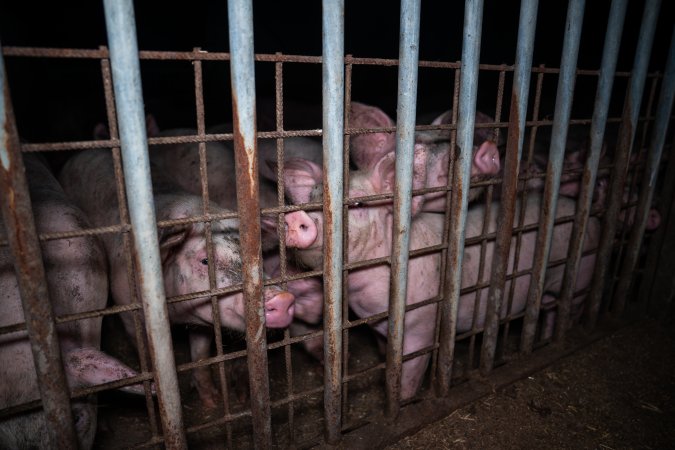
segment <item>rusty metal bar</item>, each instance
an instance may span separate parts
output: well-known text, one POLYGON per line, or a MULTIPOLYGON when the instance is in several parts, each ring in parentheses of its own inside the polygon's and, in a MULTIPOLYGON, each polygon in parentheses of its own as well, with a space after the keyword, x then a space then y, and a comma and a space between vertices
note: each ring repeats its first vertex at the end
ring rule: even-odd
POLYGON ((500 209, 497 238, 495 244, 490 287, 488 293, 488 306, 482 346, 480 370, 484 374, 492 370, 494 362, 499 324, 499 315, 504 289, 507 264, 511 240, 516 201, 517 179, 523 144, 525 121, 528 101, 538 2, 534 0, 528 0, 521 3, 515 73, 511 100, 510 123, 507 140, 507 154, 504 168, 503 195, 500 209))
POLYGON ((445 269, 445 283, 443 296, 445 300, 441 304, 441 323, 438 374, 436 389, 440 396, 447 396, 450 388, 459 299, 461 286, 461 277, 464 249, 472 153, 478 78, 478 66, 480 52, 483 5, 483 0, 466 0, 465 4, 464 33, 460 78, 458 131, 457 135, 458 149, 453 170, 452 210, 448 235, 448 254, 445 269))
POLYGON ((647 164, 636 211, 626 255, 616 291, 614 315, 617 316, 622 313, 625 307, 627 293, 632 280, 632 276, 638 257, 655 186, 664 143, 669 123, 673 100, 675 93, 675 30, 671 38, 671 43, 664 77, 661 88, 647 164))
POLYGON ((555 340, 559 343, 563 341, 568 327, 569 315, 569 306, 573 297, 582 254, 585 235, 592 203, 593 193, 596 183, 597 173, 603 142, 615 72, 627 6, 627 0, 613 0, 610 9, 601 65, 590 132, 590 145, 589 152, 582 176, 582 185, 580 194, 577 204, 577 210, 570 242, 569 257, 565 270, 560 300, 560 308, 555 335, 555 340))
POLYGON ((323 173, 324 261, 323 266, 324 278, 324 398, 325 438, 328 443, 335 444, 341 439, 342 413, 341 409, 342 399, 342 303, 343 289, 342 285, 343 271, 343 200, 344 192, 342 176, 344 139, 344 4, 343 0, 335 1, 324 0, 323 4, 322 25, 323 55, 322 75, 323 117, 323 173))
POLYGON ((231 54, 231 72, 235 157, 238 210, 241 224, 240 234, 243 265, 242 269, 246 316, 246 335, 254 441, 256 448, 269 448, 272 443, 268 364, 263 295, 263 281, 259 193, 259 178, 257 154, 255 101, 255 84, 252 3, 245 0, 230 0, 228 5, 229 39, 231 54))
POLYGON ((644 85, 660 6, 660 0, 648 0, 645 4, 640 34, 634 60, 633 71, 625 101, 622 117, 623 121, 619 134, 613 169, 610 184, 611 197, 604 218, 602 232, 602 238, 598 251, 591 290, 587 301, 589 306, 585 325, 591 329, 596 325, 607 269, 609 265, 614 238, 617 229, 616 222, 622 199, 629 153, 633 143, 644 85))
POLYGON ((38 382, 49 440, 55 447, 64 449, 77 447, 77 439, 70 404, 70 395, 62 363, 60 348, 46 281, 46 275, 32 209, 19 141, 3 59, 0 55, 0 86, 2 90, 0 102, 0 192, 2 196, 2 215, 12 255, 38 382))
POLYGON ((661 311, 661 295, 655 295, 657 285, 663 286, 663 277, 668 278, 668 284, 672 278, 671 267, 660 263, 661 255, 666 250, 663 246, 671 214, 675 213, 671 199, 675 199, 675 140, 670 145, 670 153, 668 157, 668 163, 663 178, 662 189, 659 193, 660 197, 659 211, 662 217, 662 222, 651 238, 642 279, 638 292, 645 296, 647 300, 644 305, 644 311, 654 315, 661 311))
MULTIPOLYGON (((521 342, 521 352, 527 354, 532 352, 543 293, 547 264, 549 257, 554 228, 562 167, 566 144, 569 118, 570 118, 575 82, 575 76, 585 4, 585 0, 569 0, 561 63, 561 72, 558 80, 557 95, 551 144, 548 161, 540 220, 540 228, 538 232, 533 263, 533 271, 530 283, 521 342)), ((565 313, 570 314, 568 304, 565 313)), ((563 309, 562 304, 558 308, 563 309)))
POLYGON ((135 250, 150 353, 153 362, 161 418, 167 448, 186 448, 187 444, 183 426, 182 412, 165 294, 160 259, 152 190, 141 86, 140 67, 135 31, 135 22, 132 2, 128 0, 122 1, 105 0, 104 5, 112 68, 114 90, 119 120, 119 127, 126 186, 127 192, 135 192, 128 200, 135 250))
POLYGON ((421 0, 402 0, 400 18, 398 91, 397 110, 396 151, 396 169, 394 193, 394 212, 393 217, 389 312, 386 358, 387 365, 386 376, 386 414, 390 419, 396 417, 400 408, 400 400, 404 345, 404 327, 408 269, 411 217, 413 162, 417 90, 420 16, 421 0))

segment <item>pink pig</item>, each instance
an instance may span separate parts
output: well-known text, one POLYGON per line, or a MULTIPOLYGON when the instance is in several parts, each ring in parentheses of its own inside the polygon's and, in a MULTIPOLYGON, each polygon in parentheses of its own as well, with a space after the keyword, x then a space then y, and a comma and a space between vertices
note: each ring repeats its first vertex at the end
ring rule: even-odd
MULTIPOLYGON (((241 256, 239 244, 239 222, 235 219, 212 221, 211 229, 215 261, 208 261, 203 222, 179 225, 159 229, 159 241, 165 293, 170 297, 209 290, 208 264, 215 264, 216 288, 223 288, 241 283, 241 256)), ((107 226, 120 223, 112 156, 109 149, 82 152, 69 160, 60 174, 64 188, 87 214, 95 226, 107 226)), ((202 214, 202 202, 200 197, 185 192, 168 180, 159 168, 153 166, 152 171, 156 220, 181 219, 202 214)), ((133 298, 127 278, 125 257, 123 253, 122 234, 103 234, 110 270, 112 297, 118 305, 130 304, 133 298)), ((271 287, 264 290, 266 327, 283 328, 289 326, 293 315, 294 303, 293 294, 271 287)), ((169 304, 170 322, 199 325, 212 325, 213 320, 210 296, 169 304)), ((244 298, 241 292, 222 295, 218 302, 221 326, 237 330, 245 330, 244 298)), ((208 368, 193 371, 194 382, 205 407, 214 407, 219 398, 208 368)), ((211 335, 194 330, 190 335, 190 346, 193 360, 205 358, 210 354, 211 335)), ((134 329, 131 314, 120 314, 126 329, 133 337, 134 329)), ((224 213, 228 211, 212 204, 211 213, 224 213)))
MULTIPOLYGON (((108 297, 108 282, 105 255, 98 239, 92 235, 44 241, 41 246, 49 295, 55 316, 94 311, 105 308, 108 297)), ((100 350, 101 330, 101 316, 62 323, 57 328, 63 363, 70 389, 101 384, 138 375, 135 371, 100 350)), ((84 214, 67 197, 44 161, 34 154, 23 154, 37 233, 54 233, 80 231, 90 227, 84 214)), ((38 381, 26 330, 0 335, 0 409, 39 399, 38 381)), ((0 420, 0 448, 49 448, 54 444, 47 441, 46 425, 42 411, 35 411, 0 420)), ((24 314, 11 255, 7 246, 1 246, 0 251, 0 323, 2 327, 24 322, 24 314)), ((97 424, 97 410, 95 395, 73 401, 72 408, 80 448, 91 448, 97 424)), ((127 392, 143 394, 142 386, 132 385, 122 389, 127 392)), ((4 224, 0 220, 0 239, 6 239, 4 224)))

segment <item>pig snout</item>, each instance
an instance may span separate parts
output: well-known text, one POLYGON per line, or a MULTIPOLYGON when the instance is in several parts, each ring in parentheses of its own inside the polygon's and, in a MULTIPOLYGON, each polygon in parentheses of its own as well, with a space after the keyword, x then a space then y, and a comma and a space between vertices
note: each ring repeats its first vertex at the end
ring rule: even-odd
POLYGON ((292 322, 295 308, 295 296, 287 291, 265 292, 265 308, 266 326, 270 328, 285 328, 292 322))
POLYGON ((311 217, 304 211, 295 211, 285 215, 286 229, 286 245, 291 248, 305 249, 312 245, 316 240, 318 235, 318 231, 315 223, 311 217))
POLYGON ((489 175, 493 175, 498 173, 500 168, 500 160, 498 148, 494 142, 487 140, 480 145, 474 156, 471 176, 480 174, 489 175))

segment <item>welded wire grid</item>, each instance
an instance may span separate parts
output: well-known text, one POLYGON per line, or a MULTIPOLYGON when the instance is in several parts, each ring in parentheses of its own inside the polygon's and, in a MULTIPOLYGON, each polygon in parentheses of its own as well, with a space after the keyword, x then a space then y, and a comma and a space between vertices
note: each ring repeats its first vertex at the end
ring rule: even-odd
MULTIPOLYGON (((39 237, 41 241, 107 233, 123 233, 130 292, 135 292, 135 270, 129 235, 130 228, 124 186, 107 48, 102 47, 95 50, 22 47, 4 47, 5 58, 72 58, 100 60, 104 84, 110 140, 70 142, 26 143, 21 145, 22 152, 47 152, 101 148, 111 148, 114 157, 121 222, 110 227, 89 229, 79 233, 44 234, 39 237)), ((297 391, 295 380, 301 375, 294 371, 294 346, 313 338, 322 336, 322 330, 292 337, 288 331, 268 344, 268 350, 283 349, 283 358, 272 360, 285 366, 277 375, 284 377, 283 395, 273 394, 271 406, 276 441, 288 445, 304 446, 321 441, 321 427, 308 427, 298 422, 305 416, 304 408, 320 408, 321 385, 307 391, 297 391)), ((229 54, 208 52, 196 49, 190 52, 140 51, 140 60, 184 61, 193 65, 197 118, 197 134, 190 136, 148 138, 149 145, 195 143, 199 146, 203 209, 201 216, 157 223, 159 227, 200 222, 205 222, 208 257, 214 257, 210 224, 215 220, 236 217, 236 213, 214 214, 210 213, 205 148, 207 142, 233 140, 233 133, 209 134, 205 132, 204 96, 202 82, 202 61, 229 62, 229 54)), ((167 299, 170 304, 210 295, 214 315, 215 355, 202 361, 178 364, 177 371, 182 374, 200 367, 216 366, 222 397, 223 412, 199 424, 188 419, 187 436, 224 427, 228 448, 243 442, 236 435, 247 429, 232 424, 250 419, 250 408, 232 410, 232 395, 225 366, 227 362, 246 357, 246 350, 225 351, 218 317, 217 298, 222 294, 241 291, 242 285, 216 289, 214 269, 209 270, 210 290, 167 299)), ((149 389, 152 376, 140 319, 141 306, 137 298, 132 304, 56 318, 57 323, 129 312, 134 313, 141 373, 138 377, 75 391, 73 398, 143 381, 146 389, 145 405, 149 439, 138 443, 138 448, 153 446, 162 442, 155 401, 149 389)), ((342 431, 346 432, 357 429, 379 417, 379 405, 369 414, 349 414, 354 398, 350 397, 350 387, 387 369, 382 361, 357 371, 351 367, 348 350, 354 329, 386 319, 388 312, 357 319, 348 315, 346 294, 343 303, 343 418, 342 431)), ((284 130, 283 85, 284 67, 289 64, 321 64, 321 57, 277 54, 257 54, 254 58, 258 64, 273 64, 275 71, 276 113, 274 131, 257 132, 259 138, 276 139, 280 174, 283 170, 284 138, 296 136, 318 137, 322 130, 284 130)), ((540 66, 531 69, 535 78, 533 110, 526 123, 529 134, 523 161, 532 162, 536 133, 543 127, 552 126, 552 119, 540 117, 541 92, 545 79, 558 77, 559 69, 540 66)), ((353 129, 349 127, 348 108, 351 97, 352 70, 354 66, 397 66, 399 60, 355 57, 345 57, 346 119, 344 165, 345 186, 348 182, 349 136, 379 131, 395 132, 395 128, 381 129, 353 129)), ((483 338, 482 329, 474 325, 471 330, 456 336, 456 345, 468 341, 455 356, 457 370, 453 374, 453 385, 459 385, 478 368, 476 352, 483 338)), ((495 122, 477 126, 494 128, 496 134, 505 134, 509 125, 508 118, 502 119, 502 112, 510 99, 504 94, 512 80, 513 66, 480 64, 479 71, 498 73, 498 85, 481 89, 496 89, 495 122)), ((524 312, 512 313, 513 282, 505 300, 508 313, 501 320, 500 346, 495 365, 503 364, 516 354, 519 338, 511 331, 520 327, 519 321, 524 312)), ((457 123, 458 79, 459 63, 420 61, 419 67, 452 72, 455 82, 451 106, 455 114, 451 124, 418 126, 418 130, 439 129, 451 130, 451 144, 454 149, 457 123)), ((654 101, 661 76, 657 72, 647 75, 650 82, 649 96, 638 123, 642 128, 633 153, 644 151, 649 135, 649 124, 653 119, 654 101)), ((319 210, 323 204, 285 205, 283 178, 279 176, 278 206, 263 210, 263 214, 277 215, 279 231, 283 231, 283 214, 301 209, 308 211, 319 210)), ((322 275, 321 271, 311 271, 295 275, 288 275, 285 259, 287 252, 284 241, 280 238, 281 276, 263 283, 285 287, 288 281, 322 275)), ((392 194, 344 199, 344 236, 348 235, 348 210, 361 202, 392 199, 392 194)), ((350 271, 380 264, 391 264, 390 257, 364 261, 349 261, 344 253, 344 284, 350 271)), ((483 263, 486 244, 496 238, 488 232, 486 223, 480 236, 467 240, 466 244, 481 244, 480 279, 488 269, 483 263)), ((524 225, 523 207, 513 230, 517 258, 523 232, 537 229, 536 225, 524 225)), ((503 180, 495 178, 471 185, 487 187, 484 199, 488 216, 495 187, 503 180)), ((630 192, 637 192, 643 164, 639 157, 629 170, 630 192)), ((449 209, 445 216, 445 236, 449 225, 449 217, 454 211, 450 201, 452 181, 444 188, 422 189, 414 193, 446 191, 449 209)), ((443 280, 437 296, 406 307, 406 311, 444 301, 443 280)), ((432 368, 436 366, 438 335, 436 342, 412 355, 404 355, 404 361, 428 352, 433 353, 432 368)), ((411 252, 410 257, 437 252, 445 256, 447 241, 436 246, 411 252)), ((39 401, 1 411, 3 418, 37 407, 39 401)), ((624 230, 617 239, 613 281, 620 266, 624 230)), ((461 294, 475 293, 476 300, 489 283, 463 287, 461 294)), ((599 70, 577 70, 577 77, 598 77, 599 70)), ((590 125, 590 118, 573 118, 569 125, 590 125)), ((414 400, 433 398, 433 390, 424 389, 414 400)), ((1 328, 0 334, 24 329, 23 324, 1 328)), ((628 79, 630 72, 616 72, 617 79, 628 79)), ((508 274, 507 280, 532 273, 526 272, 508 274)), ((621 117, 609 117, 608 123, 621 122, 621 117)), ((603 311, 612 310, 611 302, 606 300, 603 311)), ((570 222, 574 217, 557 219, 556 223, 570 222)), ((532 176, 521 172, 520 183, 532 176)), ((547 267, 565 263, 552 260, 547 267)), ((602 209, 595 209, 592 214, 602 216, 602 209)), ((527 196, 522 191, 521 202, 527 202, 527 196)), ((321 421, 320 411, 312 417, 321 421)), ((629 202, 624 208, 632 208, 635 202, 629 202)), ((612 169, 611 163, 600 169, 612 169)))

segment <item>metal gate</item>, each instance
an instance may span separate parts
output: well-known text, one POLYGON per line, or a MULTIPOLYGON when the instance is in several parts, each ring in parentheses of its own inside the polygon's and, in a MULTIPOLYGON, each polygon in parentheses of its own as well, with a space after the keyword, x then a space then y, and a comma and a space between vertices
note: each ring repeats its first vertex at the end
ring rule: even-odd
MULTIPOLYGON (((6 235, 0 244, 10 248, 21 292, 25 322, 0 328, 3 335, 28 329, 42 399, 3 408, 2 420, 42 408, 51 441, 72 449, 77 441, 70 400, 143 382, 146 402, 138 408, 144 429, 134 447, 198 448, 211 440, 233 447, 379 446, 445 414, 486 392, 466 382, 477 374, 489 376, 497 386, 508 383, 601 336, 606 329, 648 312, 672 308, 671 240, 671 206, 675 184, 675 164, 666 143, 675 86, 675 33, 666 60, 656 62, 664 72, 647 73, 661 2, 646 0, 631 72, 616 71, 627 6, 626 0, 612 0, 599 71, 576 68, 585 6, 584 0, 569 0, 560 68, 532 67, 538 1, 521 1, 515 65, 480 64, 483 1, 466 0, 461 62, 419 61, 421 1, 401 1, 399 59, 357 58, 344 53, 344 2, 323 1, 323 56, 254 54, 251 1, 228 1, 230 53, 194 51, 138 51, 132 1, 105 0, 108 47, 91 50, 4 46, 0 60, 3 87, 2 134, 2 204, 6 235), (5 74, 6 61, 26 58, 99 60, 110 132, 110 139, 76 142, 20 143, 12 110, 11 81, 5 74), (21 153, 110 148, 115 160, 121 223, 68 233, 36 233, 21 153), (51 310, 39 242, 122 232, 127 274, 140 296, 130 304, 56 317, 51 310), (172 221, 156 221, 147 145, 197 144, 202 174, 206 172, 206 143, 231 142, 235 150, 237 212, 226 216, 210 212, 207 199, 200 215, 172 221), (210 273, 210 290, 166 298, 156 230, 182 223, 213 223, 226 217, 239 217, 243 282, 222 289, 210 273), (135 322, 140 369, 137 376, 70 391, 64 374, 56 325, 96 317, 112 317, 130 311, 145 318, 135 322), (168 306, 207 296, 216 313, 219 295, 242 291, 245 302, 245 348, 228 350, 219 325, 213 326, 216 354, 204 360, 176 364, 168 306), (175 137, 147 137, 140 77, 141 61, 189 61, 193 65, 197 134, 175 137), (263 288, 320 276, 323 284, 323 328, 303 334, 267 337, 263 288), (397 124, 393 127, 352 127, 352 73, 358 66, 398 68, 397 124), (395 182, 389 194, 350 197, 350 139, 395 130, 395 182), (471 185, 484 188, 484 205, 495 205, 498 228, 465 239, 469 202, 474 129, 489 129, 495 141, 506 136, 501 175, 471 185), (321 137, 323 150, 322 200, 287 206, 284 201, 284 141, 295 136, 321 137), (322 66, 323 129, 284 130, 283 73, 293 63, 322 66), (279 179, 277 207, 263 209, 263 214, 277 220, 281 261, 279 277, 263 278, 258 141, 275 140, 279 179), (392 203, 391 254, 374 260, 352 260, 348 257, 350 212, 379 201, 392 203), (322 265, 294 274, 287 268, 284 217, 298 211, 322 211, 322 265), (203 64, 229 61, 232 88, 233 132, 208 133, 204 118, 203 64), (415 126, 419 68, 451 73, 454 116, 444 124, 415 126), (416 132, 446 131, 451 151, 447 185, 433 188, 414 185, 416 132), (387 310, 370 316, 350 314, 349 274, 378 265, 390 268, 389 297, 382 300, 387 310), (442 193, 447 201, 440 243, 409 251, 414 220, 413 190, 416 195, 442 193), (216 370, 223 400, 213 415, 197 419, 178 378, 201 366, 216 370), (512 301, 516 273, 509 269, 510 250, 520 248, 523 234, 537 229, 526 307, 501 315, 502 305, 512 301), (409 259, 423 255, 439 255, 438 295, 407 304, 409 259), (255 63, 274 65, 276 116, 273 131, 256 130, 255 63), (323 381, 320 386, 298 389, 298 345, 323 337, 323 381), (433 304, 433 341, 411 354, 404 351, 405 315, 433 304), (371 356, 367 368, 349 356, 354 339, 376 344, 358 328, 387 321, 385 356, 371 356), (597 244, 592 283, 582 292, 575 292, 589 221, 599 216, 603 235, 597 244), (462 284, 466 245, 481 245, 483 258, 488 244, 495 246, 491 264, 478 264, 490 282, 479 287, 462 284), (488 290, 484 325, 457 331, 461 295, 488 290), (244 407, 232 409, 228 363, 246 359, 250 397, 244 407), (421 389, 410 398, 401 398, 403 363, 422 357, 431 358, 421 389), (475 117, 480 76, 498 80, 494 120, 479 124, 475 117), (569 126, 585 126, 589 144, 585 163, 571 169, 564 167, 569 126), (522 223, 527 191, 521 187, 532 179, 542 180, 541 213, 536 225, 522 223), (597 83, 591 118, 571 115, 576 83, 597 83), (545 176, 523 170, 531 163, 538 131, 551 127, 545 176), (561 180, 576 179, 579 189, 574 215, 556 217, 561 180), (567 258, 550 261, 554 230, 565 223, 573 223, 567 258), (561 289, 554 303, 543 304, 547 271, 564 266, 561 289), (557 79, 554 117, 539 117, 543 84, 557 79), (619 128, 610 164, 601 163, 604 141, 612 124, 619 128), (647 219, 655 199, 662 217, 660 227, 645 240, 647 219), (585 295, 583 323, 570 329, 574 296, 585 295), (607 202, 598 209, 592 196, 599 177, 607 177, 607 202), (539 337, 546 311, 556 311, 555 331, 551 337, 539 337), (354 389, 361 393, 365 384, 374 391, 372 405, 357 406, 354 389), (609 109, 625 84, 625 96, 620 116, 609 109), (619 217, 634 214, 633 225, 618 227, 619 217)), ((207 254, 214 255, 212 239, 207 231, 207 254)), ((207 184, 202 175, 202 194, 208 196, 207 184)))

